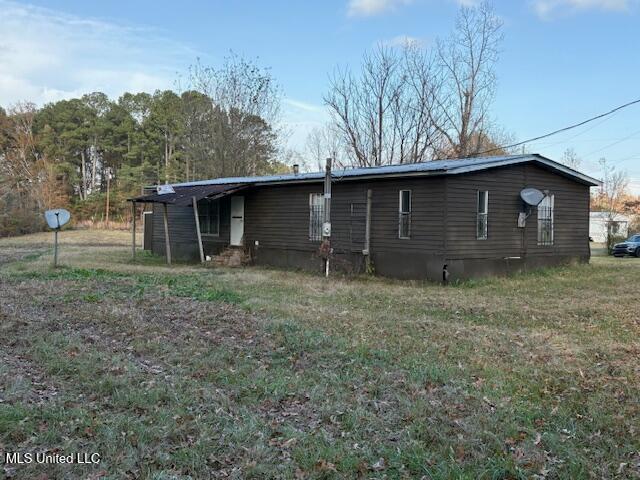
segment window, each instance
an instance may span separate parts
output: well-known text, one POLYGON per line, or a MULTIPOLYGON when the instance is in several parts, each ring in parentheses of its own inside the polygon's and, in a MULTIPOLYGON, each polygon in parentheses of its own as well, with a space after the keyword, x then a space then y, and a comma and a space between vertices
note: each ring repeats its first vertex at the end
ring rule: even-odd
POLYGON ((488 191, 477 191, 477 230, 476 235, 478 240, 486 240, 488 237, 488 191))
POLYGON ((399 238, 404 239, 410 238, 411 228, 411 190, 401 190, 399 193, 399 238))
POLYGON ((618 235, 621 229, 621 224, 622 222, 615 221, 611 221, 609 224, 609 228, 611 235, 618 235))
POLYGON ((219 217, 220 210, 219 205, 219 201, 215 200, 209 200, 205 199, 198 203, 198 214, 201 234, 206 235, 219 236, 219 217))
POLYGON ((546 195, 538 206, 537 214, 538 216, 538 245, 543 245, 548 246, 553 245, 554 241, 554 195, 546 195))
POLYGON ((324 219, 324 195, 320 193, 311 193, 309 196, 309 239, 312 241, 322 241, 322 226, 324 219))

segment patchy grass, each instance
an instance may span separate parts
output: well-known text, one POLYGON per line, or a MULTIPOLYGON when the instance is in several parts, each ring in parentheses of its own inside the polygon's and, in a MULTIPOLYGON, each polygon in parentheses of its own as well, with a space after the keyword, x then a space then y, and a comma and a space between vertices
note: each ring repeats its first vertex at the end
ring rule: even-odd
POLYGON ((148 254, 131 263, 127 233, 62 232, 61 268, 54 271, 44 235, 0 241, 0 317, 0 451, 100 452, 101 465, 3 465, 6 476, 21 478, 373 478, 640 478, 640 336, 640 317, 636 291, 640 259, 593 258, 592 264, 547 270, 520 276, 469 282, 454 287, 368 278, 323 278, 307 274, 254 268, 232 270, 180 265, 169 268, 148 254))

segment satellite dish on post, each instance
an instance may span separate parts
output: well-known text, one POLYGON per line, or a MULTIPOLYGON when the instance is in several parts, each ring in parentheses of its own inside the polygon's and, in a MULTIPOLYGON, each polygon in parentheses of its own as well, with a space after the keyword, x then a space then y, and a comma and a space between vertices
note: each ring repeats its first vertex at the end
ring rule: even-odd
POLYGON ((525 188, 520 192, 520 196, 523 201, 529 206, 537 206, 545 198, 545 194, 539 190, 534 188, 525 188))
POLYGON ((58 233, 63 225, 69 222, 70 218, 70 214, 67 210, 63 209, 53 209, 45 212, 44 216, 46 220, 49 227, 54 230, 54 267, 57 267, 58 247, 58 233))
POLYGON ((64 225, 70 220, 70 214, 67 210, 63 209, 53 209, 45 212, 44 216, 46 220, 49 227, 54 230, 59 229, 64 225))

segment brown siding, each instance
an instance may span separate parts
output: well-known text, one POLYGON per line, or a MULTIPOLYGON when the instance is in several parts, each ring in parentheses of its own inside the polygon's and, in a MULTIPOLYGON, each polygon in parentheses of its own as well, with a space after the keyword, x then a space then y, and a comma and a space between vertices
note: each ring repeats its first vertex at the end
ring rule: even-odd
MULTIPOLYGON (((189 207, 168 206, 167 213, 170 243, 172 258, 179 261, 197 258, 198 253, 193 210, 189 207)), ((159 255, 165 255, 165 241, 163 217, 164 206, 161 204, 153 204, 153 252, 159 255)))
MULTIPOLYGON (((429 261, 432 269, 440 270, 443 266, 439 258, 436 264, 430 261, 434 255, 443 256, 443 208, 444 188, 442 179, 418 179, 336 182, 332 187, 332 246, 337 257, 337 263, 348 262, 356 271, 362 268, 363 229, 367 190, 372 189, 371 251, 377 273, 397 276, 424 277, 429 261), (399 239, 398 231, 399 190, 412 190, 411 239, 399 239), (352 219, 352 204, 358 217, 352 219)), ((293 263, 297 266, 317 267, 316 254, 320 242, 309 240, 309 193, 322 193, 322 183, 312 184, 272 186, 258 188, 247 194, 245 202, 245 244, 252 249, 255 258, 265 258, 265 252, 270 252, 267 263, 274 262, 280 250, 282 265, 293 263), (255 241, 260 242, 256 252, 255 241)))
POLYGON ((254 245, 255 240, 259 241, 260 247, 279 248, 310 251, 318 248, 318 242, 309 242, 308 235, 309 207, 309 192, 322 193, 322 184, 305 184, 303 185, 294 185, 263 187, 250 191, 245 196, 245 218, 244 237, 246 246, 254 245))
MULTIPOLYGON (((443 247, 443 234, 442 229, 443 215, 442 204, 444 189, 441 179, 406 179, 369 182, 355 182, 335 183, 332 188, 332 244, 335 249, 351 251, 351 205, 356 204, 363 207, 366 203, 366 191, 372 189, 372 211, 371 248, 386 251, 420 251, 429 250, 441 252, 443 247), (398 214, 399 190, 412 190, 411 239, 398 239, 398 214)), ((245 203, 245 237, 251 244, 258 239, 260 246, 298 249, 308 251, 316 251, 320 242, 309 241, 309 193, 322 193, 322 184, 314 184, 262 187, 246 195, 245 203)))
POLYGON ((367 185, 373 192, 372 217, 372 250, 388 252, 426 252, 439 254, 443 253, 444 247, 444 184, 441 178, 423 178, 419 179, 406 179, 380 180, 367 185), (408 190, 412 191, 411 235, 409 239, 399 239, 399 190, 408 190))
MULTIPOLYGON (((168 206, 168 222, 172 256, 174 259, 185 261, 198 259, 199 255, 193 208, 189 206, 168 206)), ((230 226, 229 198, 222 198, 220 206, 220 236, 203 235, 203 247, 205 255, 214 255, 229 244, 230 226)), ((165 242, 163 218, 163 204, 153 204, 153 220, 152 247, 154 254, 165 255, 165 242)))
POLYGON ((447 236, 447 259, 473 259, 549 255, 565 255, 588 256, 589 187, 548 171, 538 166, 530 164, 506 167, 485 172, 448 177, 447 184, 448 231, 447 236), (526 186, 548 191, 555 196, 554 227, 554 246, 537 246, 537 214, 536 208, 528 219, 524 230, 517 228, 517 217, 522 208, 519 192, 526 186), (476 240, 476 203, 478 190, 489 190, 488 240, 476 240))
POLYGON ((537 216, 535 212, 527 222, 527 256, 572 255, 590 256, 589 239, 589 223, 590 191, 589 187, 552 173, 534 165, 525 165, 525 172, 528 185, 533 186, 542 190, 548 189, 550 193, 555 195, 554 218, 554 246, 537 246, 537 216))

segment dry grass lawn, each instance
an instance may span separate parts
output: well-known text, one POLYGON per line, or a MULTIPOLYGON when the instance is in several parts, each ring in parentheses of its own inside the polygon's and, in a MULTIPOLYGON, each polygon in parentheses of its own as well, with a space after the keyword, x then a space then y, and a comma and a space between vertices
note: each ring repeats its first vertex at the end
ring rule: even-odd
POLYGON ((326 279, 311 274, 254 268, 212 269, 191 265, 164 266, 161 259, 143 253, 132 263, 127 232, 71 231, 61 233, 60 269, 51 269, 51 233, 0 240, 0 451, 99 452, 100 465, 1 465, 7 478, 151 478, 155 479, 236 478, 640 478, 640 259, 595 257, 590 264, 448 286, 363 277, 326 279))

